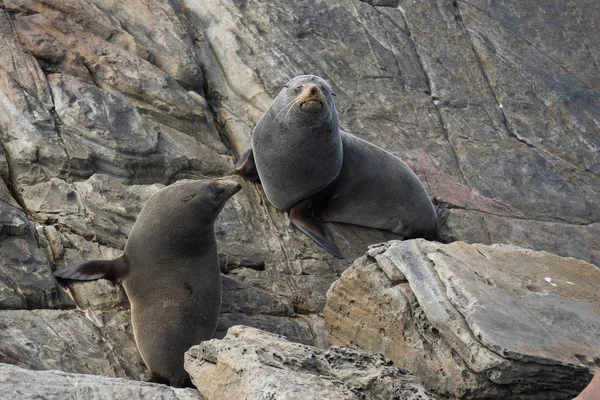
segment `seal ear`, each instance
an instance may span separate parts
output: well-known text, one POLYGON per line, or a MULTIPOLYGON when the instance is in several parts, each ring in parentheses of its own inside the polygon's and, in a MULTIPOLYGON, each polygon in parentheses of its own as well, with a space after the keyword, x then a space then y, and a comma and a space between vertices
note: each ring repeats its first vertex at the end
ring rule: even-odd
POLYGON ((125 255, 124 255, 112 260, 92 260, 70 265, 64 268, 54 271, 53 275, 58 278, 74 280, 84 280, 107 279, 114 282, 127 275, 129 268, 129 263, 125 255))
POLYGON ((308 199, 305 199, 292 207, 289 212, 290 219, 293 225, 295 226, 312 239, 324 249, 336 257, 342 259, 344 258, 341 253, 336 244, 331 233, 323 221, 317 219, 311 209, 312 202, 308 199))

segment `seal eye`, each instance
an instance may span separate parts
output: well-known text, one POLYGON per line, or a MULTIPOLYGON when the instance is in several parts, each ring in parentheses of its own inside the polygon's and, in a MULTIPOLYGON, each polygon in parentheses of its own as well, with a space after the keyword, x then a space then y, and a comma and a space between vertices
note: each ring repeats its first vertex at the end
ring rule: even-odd
POLYGON ((196 197, 196 194, 193 194, 183 199, 182 201, 186 202, 190 200, 191 200, 196 197))

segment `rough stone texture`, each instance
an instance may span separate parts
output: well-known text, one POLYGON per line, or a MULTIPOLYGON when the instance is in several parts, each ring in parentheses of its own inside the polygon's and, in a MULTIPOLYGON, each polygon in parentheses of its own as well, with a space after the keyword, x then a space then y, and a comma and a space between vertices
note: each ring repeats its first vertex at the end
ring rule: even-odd
POLYGON ((162 385, 133 381, 124 379, 110 378, 91 375, 75 374, 58 371, 33 371, 6 364, 0 364, 0 398, 19 400, 28 400, 34 398, 41 398, 49 400, 80 399, 89 399, 106 400, 119 399, 142 400, 149 399, 172 400, 204 400, 195 389, 178 389, 162 385))
POLYGON ((43 251, 37 245, 35 229, 24 213, 19 209, 4 201, 0 201, 0 309, 15 309, 56 308, 62 305, 60 291, 52 274, 51 264, 43 251))
POLYGON ((600 398, 600 372, 597 372, 592 380, 589 385, 585 388, 583 392, 578 395, 574 400, 594 400, 600 398))
POLYGON ((423 379, 426 386, 437 393, 462 398, 497 399, 505 398, 550 399, 570 399, 583 389, 590 377, 590 368, 596 368, 600 357, 600 299, 597 288, 600 283, 600 269, 585 262, 506 245, 470 245, 460 241, 447 245, 421 240, 411 240, 372 247, 366 256, 358 259, 330 289, 324 314, 331 343, 355 346, 380 352, 423 379))
POLYGON ((129 377, 135 379, 150 378, 135 346, 131 329, 129 312, 122 315, 112 312, 105 315, 95 315, 97 327, 79 311, 32 310, 2 310, 0 314, 0 362, 35 370, 58 369, 65 371, 117 377, 129 377), (100 325, 103 329, 99 330, 100 325))
POLYGON ((421 382, 406 371, 392 366, 380 355, 364 351, 334 347, 326 352, 313 347, 291 342, 280 336, 244 326, 231 327, 224 340, 212 340, 193 347, 186 353, 185 364, 194 384, 207 400, 222 399, 225 392, 229 400, 242 399, 329 399, 333 400, 352 399, 432 399, 423 388, 421 382))

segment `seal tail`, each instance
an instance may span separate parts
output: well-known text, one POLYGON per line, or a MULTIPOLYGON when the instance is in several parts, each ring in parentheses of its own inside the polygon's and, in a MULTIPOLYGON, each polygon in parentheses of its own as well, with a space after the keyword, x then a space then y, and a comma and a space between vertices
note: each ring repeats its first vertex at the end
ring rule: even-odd
POLYGON ((86 280, 107 279, 114 282, 125 276, 129 269, 129 264, 125 255, 124 255, 112 260, 92 260, 70 265, 53 272, 54 276, 62 279, 79 280, 88 281, 86 280))

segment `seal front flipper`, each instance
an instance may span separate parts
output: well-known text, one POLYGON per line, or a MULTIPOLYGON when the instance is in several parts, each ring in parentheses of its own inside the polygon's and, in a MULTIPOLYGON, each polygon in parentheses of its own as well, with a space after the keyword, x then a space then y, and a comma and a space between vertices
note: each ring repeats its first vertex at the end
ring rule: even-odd
POLYGON ((344 258, 341 253, 336 244, 331 233, 323 221, 316 218, 311 207, 313 203, 310 198, 301 201, 293 206, 289 211, 289 217, 294 226, 295 226, 311 238, 324 249, 333 255, 338 258, 344 258))
POLYGON ((242 154, 242 155, 235 165, 234 173, 238 175, 247 180, 254 182, 260 182, 260 177, 259 177, 255 162, 252 147, 242 154))
POLYGON ((60 269, 53 272, 53 275, 58 278, 76 280, 84 280, 107 279, 114 282, 125 276, 128 272, 129 268, 129 264, 125 255, 124 255, 112 260, 94 260, 86 261, 68 266, 60 269))

